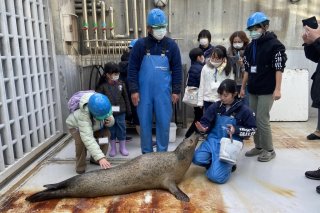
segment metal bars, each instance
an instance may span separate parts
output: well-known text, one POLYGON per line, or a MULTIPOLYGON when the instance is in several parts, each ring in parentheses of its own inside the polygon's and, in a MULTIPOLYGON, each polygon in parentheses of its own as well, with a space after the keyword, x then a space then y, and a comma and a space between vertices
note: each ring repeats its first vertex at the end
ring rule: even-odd
POLYGON ((49 16, 48 0, 0 0, 0 106, 0 175, 8 166, 12 165, 35 148, 42 144, 57 134, 62 128, 59 124, 62 115, 58 113, 60 107, 57 92, 58 91, 56 79, 57 79, 54 62, 54 52, 51 41, 52 33, 49 24, 50 19, 49 16))

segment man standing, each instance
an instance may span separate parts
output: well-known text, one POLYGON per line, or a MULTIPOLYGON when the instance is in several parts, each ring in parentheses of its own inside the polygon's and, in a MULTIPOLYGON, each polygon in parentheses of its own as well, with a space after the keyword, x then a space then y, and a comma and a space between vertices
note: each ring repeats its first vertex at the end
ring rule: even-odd
POLYGON ((133 48, 130 56, 128 74, 129 90, 131 94, 131 98, 134 105, 137 106, 137 111, 140 123, 141 131, 140 135, 141 141, 141 149, 143 154, 153 152, 152 139, 152 124, 154 115, 156 122, 156 135, 157 151, 167 151, 168 147, 169 139, 170 122, 172 115, 172 106, 171 102, 177 103, 181 89, 182 71, 180 51, 175 41, 170 38, 166 37, 167 18, 164 12, 159 9, 152 9, 149 13, 147 19, 147 24, 148 36, 144 38, 138 39, 133 48))
POLYGON ((278 40, 276 35, 272 32, 268 31, 269 25, 269 19, 263 12, 255 12, 247 19, 247 30, 249 31, 252 41, 245 49, 243 61, 245 69, 240 95, 244 98, 246 85, 248 87, 250 108, 255 112, 256 118, 257 130, 254 139, 255 147, 245 153, 245 156, 249 157, 258 156, 258 161, 263 162, 267 162, 271 160, 276 156, 276 152, 274 151, 271 128, 270 121, 270 111, 274 102, 275 101, 281 99, 281 88, 282 76, 287 58, 285 51, 285 46, 278 40))
MULTIPOLYGON (((319 96, 320 92, 320 27, 313 29, 307 26, 304 26, 305 31, 302 36, 304 49, 306 58, 316 63, 317 63, 317 67, 314 73, 311 78, 313 81, 311 88, 311 92, 312 106, 313 107, 318 109, 318 115, 317 126, 315 132, 308 135, 307 138, 309 140, 320 140, 320 100, 319 96)), ((318 170, 310 171, 306 171, 305 174, 306 177, 311 179, 320 180, 320 166, 318 170)), ((316 187, 316 191, 320 194, 320 185, 316 187)))

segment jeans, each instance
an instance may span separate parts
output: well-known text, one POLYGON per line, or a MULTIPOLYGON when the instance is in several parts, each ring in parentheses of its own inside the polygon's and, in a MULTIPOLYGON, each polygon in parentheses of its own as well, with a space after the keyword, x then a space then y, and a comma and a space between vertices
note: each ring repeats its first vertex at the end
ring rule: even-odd
POLYGON ((111 135, 111 140, 116 140, 117 138, 120 142, 121 141, 126 139, 126 128, 125 117, 125 113, 122 113, 118 115, 114 115, 115 122, 113 126, 109 128, 111 135))

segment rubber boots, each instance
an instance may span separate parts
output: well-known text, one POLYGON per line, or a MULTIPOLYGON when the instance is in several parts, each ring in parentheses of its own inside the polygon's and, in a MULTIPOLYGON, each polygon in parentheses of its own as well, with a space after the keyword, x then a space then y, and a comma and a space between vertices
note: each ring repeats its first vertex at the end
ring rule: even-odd
POLYGON ((122 141, 119 141, 120 146, 119 151, 121 154, 121 155, 126 156, 130 155, 129 154, 129 153, 126 148, 126 141, 124 140, 120 140, 122 141))
POLYGON ((111 149, 109 153, 109 156, 112 157, 116 156, 117 152, 116 147, 116 140, 112 140, 110 141, 111 149))

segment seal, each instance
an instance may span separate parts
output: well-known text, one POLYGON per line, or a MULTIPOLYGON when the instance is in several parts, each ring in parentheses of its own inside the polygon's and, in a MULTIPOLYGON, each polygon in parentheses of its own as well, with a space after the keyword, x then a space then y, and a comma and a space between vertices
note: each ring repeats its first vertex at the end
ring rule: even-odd
POLYGON ((26 200, 30 202, 37 202, 50 199, 71 197, 76 198, 87 198, 126 194, 138 191, 154 189, 160 189, 167 190, 173 194, 177 199, 186 202, 190 201, 189 197, 176 185, 180 183, 191 164, 194 152, 200 136, 195 134, 183 140, 173 152, 157 152, 141 155, 120 165, 104 170, 93 171, 72 177, 59 183, 44 185, 46 189, 36 193, 27 197, 26 200))

